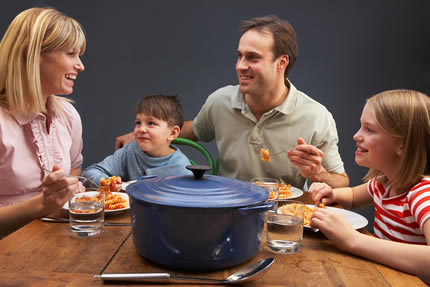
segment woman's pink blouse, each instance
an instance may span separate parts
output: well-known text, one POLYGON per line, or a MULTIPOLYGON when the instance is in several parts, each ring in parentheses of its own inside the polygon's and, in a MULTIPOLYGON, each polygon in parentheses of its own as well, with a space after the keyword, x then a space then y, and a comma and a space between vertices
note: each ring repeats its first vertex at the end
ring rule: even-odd
POLYGON ((53 116, 48 133, 46 124, 47 116, 41 113, 26 117, 11 114, 0 108, 0 206, 12 205, 41 193, 41 183, 46 174, 42 169, 52 170, 53 165, 58 165, 68 174, 71 169, 78 168, 82 165, 82 124, 79 114, 71 104, 65 101, 58 101, 63 110, 62 114, 51 109, 48 113, 53 116))

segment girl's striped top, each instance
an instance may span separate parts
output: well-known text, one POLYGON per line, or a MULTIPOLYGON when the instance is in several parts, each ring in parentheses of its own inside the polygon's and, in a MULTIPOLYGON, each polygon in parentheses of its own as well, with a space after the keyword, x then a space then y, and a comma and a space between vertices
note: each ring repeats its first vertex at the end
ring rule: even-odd
POLYGON ((368 192, 373 199, 375 206, 374 235, 379 238, 400 242, 414 244, 426 244, 426 240, 423 231, 423 225, 426 220, 430 218, 430 178, 423 178, 423 179, 414 186, 409 191, 394 197, 388 198, 390 186, 385 187, 374 178, 367 183, 368 192))

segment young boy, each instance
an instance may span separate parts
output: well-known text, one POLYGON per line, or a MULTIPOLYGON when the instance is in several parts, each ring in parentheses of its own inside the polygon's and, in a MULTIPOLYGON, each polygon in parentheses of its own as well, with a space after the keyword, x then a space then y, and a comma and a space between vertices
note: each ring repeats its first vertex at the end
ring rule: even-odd
POLYGON ((179 134, 184 122, 182 108, 176 96, 156 95, 144 97, 139 103, 136 108, 136 116, 134 134, 135 140, 122 148, 117 150, 114 154, 107 157, 101 162, 90 166, 84 170, 82 175, 91 179, 96 182, 99 182, 101 177, 119 176, 124 181, 134 180, 143 175, 155 175, 164 176, 193 174, 184 167, 190 164, 188 158, 175 146, 170 144, 179 134))

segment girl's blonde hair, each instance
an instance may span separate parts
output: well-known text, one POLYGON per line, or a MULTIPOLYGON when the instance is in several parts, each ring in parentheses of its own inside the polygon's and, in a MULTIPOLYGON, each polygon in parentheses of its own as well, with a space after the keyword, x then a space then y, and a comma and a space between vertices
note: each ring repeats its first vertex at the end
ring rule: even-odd
MULTIPOLYGON (((77 49, 81 56, 84 52, 86 47, 86 41, 84 32, 80 24, 75 20, 52 8, 32 8, 23 11, 15 17, 9 26, 0 43, 0 105, 8 111, 15 114, 28 115, 32 113, 46 112, 46 105, 42 95, 40 76, 40 54, 59 49, 77 49)), ((54 105, 54 108, 58 107, 58 100, 63 98, 52 96, 51 100, 54 105)))
POLYGON ((403 150, 399 166, 393 178, 389 181, 380 170, 370 169, 364 178, 365 182, 377 176, 380 182, 391 184, 400 190, 407 190, 425 176, 430 175, 429 159, 430 155, 430 124, 429 120, 430 108, 430 101, 428 96, 420 92, 409 90, 389 90, 376 95, 366 101, 381 128, 389 134, 402 140, 403 150))

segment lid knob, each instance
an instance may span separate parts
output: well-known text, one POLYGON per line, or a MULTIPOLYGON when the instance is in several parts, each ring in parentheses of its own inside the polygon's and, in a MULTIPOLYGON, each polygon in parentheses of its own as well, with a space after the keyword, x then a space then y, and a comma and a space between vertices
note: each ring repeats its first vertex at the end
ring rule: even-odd
POLYGON ((191 171, 192 171, 195 178, 195 179, 199 179, 202 178, 205 172, 210 170, 211 168, 210 166, 204 165, 187 165, 186 168, 191 171))

